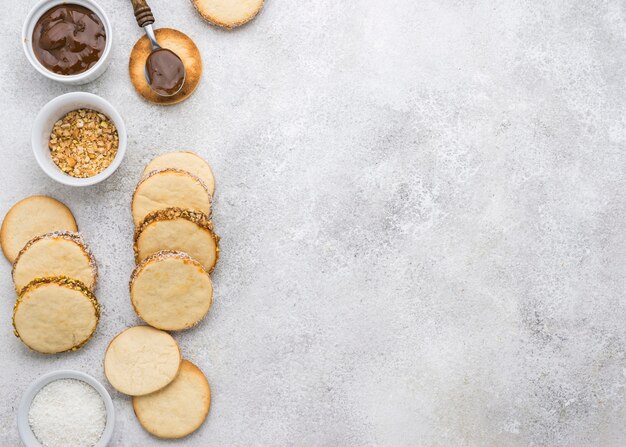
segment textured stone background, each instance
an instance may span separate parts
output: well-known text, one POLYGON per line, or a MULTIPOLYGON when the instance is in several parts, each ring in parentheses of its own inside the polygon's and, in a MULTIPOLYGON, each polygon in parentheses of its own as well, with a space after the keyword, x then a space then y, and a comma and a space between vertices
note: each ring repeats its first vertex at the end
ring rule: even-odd
POLYGON ((0 437, 2 446, 18 445, 15 410, 24 388, 40 374, 60 368, 77 368, 105 381, 101 364, 106 343, 120 330, 139 322, 129 304, 127 281, 132 268, 130 196, 144 164, 156 154, 177 149, 197 151, 211 161, 217 178, 216 225, 222 237, 223 256, 214 276, 216 300, 208 318, 196 329, 176 335, 185 356, 203 368, 213 387, 213 407, 204 427, 182 442, 161 442, 145 434, 135 419, 128 398, 111 390, 119 416, 113 446, 179 445, 198 446, 298 445, 303 446, 623 446, 626 442, 626 234, 626 4, 620 0, 534 1, 389 0, 317 1, 270 0, 254 23, 230 33, 205 25, 188 1, 151 0, 159 25, 180 28, 198 42, 206 67, 198 92, 182 105, 160 109, 136 97, 127 77, 127 56, 139 33, 126 0, 101 0, 114 22, 116 40, 111 68, 96 83, 80 88, 107 97, 126 118, 130 141, 125 163, 109 181, 95 188, 73 189, 50 182, 35 164, 28 139, 34 115, 50 98, 72 90, 43 79, 29 66, 20 47, 20 25, 34 1, 6 0, 0 18, 0 155, 0 213, 27 194, 51 194, 70 205, 100 264, 102 276, 98 294, 105 311, 95 339, 80 352, 48 358, 28 352, 11 333, 10 316, 14 299, 7 262, 0 263, 0 437))

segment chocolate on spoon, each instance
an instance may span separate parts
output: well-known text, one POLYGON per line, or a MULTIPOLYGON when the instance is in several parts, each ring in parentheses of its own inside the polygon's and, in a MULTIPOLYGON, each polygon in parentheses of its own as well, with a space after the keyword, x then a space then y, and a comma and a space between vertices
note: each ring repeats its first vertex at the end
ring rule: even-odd
POLYGON ((185 68, 183 63, 179 56, 172 51, 161 47, 158 43, 152 25, 155 21, 154 17, 150 8, 145 0, 131 0, 138 25, 144 29, 152 47, 152 51, 146 60, 145 71, 145 76, 148 84, 153 91, 160 96, 167 97, 177 94, 183 87, 185 80, 185 68))

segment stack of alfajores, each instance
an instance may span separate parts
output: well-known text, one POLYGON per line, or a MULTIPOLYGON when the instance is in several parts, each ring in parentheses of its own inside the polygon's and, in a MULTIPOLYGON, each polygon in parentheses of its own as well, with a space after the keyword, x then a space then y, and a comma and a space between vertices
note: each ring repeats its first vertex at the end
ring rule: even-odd
POLYGON ((14 306, 13 321, 15 335, 32 350, 46 354, 77 350, 90 340, 96 329, 100 314, 100 308, 94 293, 98 276, 95 259, 79 233, 73 213, 62 203, 48 196, 31 196, 15 204, 6 215, 0 231, 0 242, 4 255, 13 265, 12 273, 15 289, 18 296, 14 306))
POLYGON ((208 163, 197 155, 189 152, 175 152, 158 156, 147 165, 133 195, 131 209, 135 226, 134 243, 136 266, 131 276, 130 285, 131 304, 139 317, 149 325, 132 327, 117 335, 110 344, 105 355, 105 374, 112 386, 122 393, 133 396, 133 407, 142 426, 153 435, 164 438, 179 438, 194 432, 207 417, 210 405, 210 390, 208 382, 202 371, 189 361, 183 359, 176 341, 166 331, 177 331, 191 328, 202 320, 212 306, 213 290, 210 276, 219 258, 219 237, 215 234, 211 220, 212 200, 215 184, 213 173, 208 163))

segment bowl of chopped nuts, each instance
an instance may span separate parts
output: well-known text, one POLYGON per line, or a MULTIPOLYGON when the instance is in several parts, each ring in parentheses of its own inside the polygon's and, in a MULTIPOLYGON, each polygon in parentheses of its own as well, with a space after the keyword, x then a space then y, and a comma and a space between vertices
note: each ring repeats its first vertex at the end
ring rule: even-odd
POLYGON ((125 153, 127 141, 126 129, 120 114, 108 101, 96 95, 83 92, 71 92, 57 97, 45 105, 36 117, 32 132, 32 144, 35 157, 39 165, 48 176, 63 184, 73 186, 87 186, 96 184, 110 177, 120 165, 125 153))

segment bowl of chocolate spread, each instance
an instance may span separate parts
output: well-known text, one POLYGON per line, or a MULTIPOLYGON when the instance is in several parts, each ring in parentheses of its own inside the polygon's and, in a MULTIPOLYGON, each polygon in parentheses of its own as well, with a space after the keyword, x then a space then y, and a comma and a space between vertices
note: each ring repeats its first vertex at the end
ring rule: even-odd
POLYGON ((24 49, 27 57, 36 70, 48 78, 67 84, 82 84, 93 81, 107 69, 112 42, 112 32, 110 23, 105 13, 94 0, 43 0, 31 10, 24 24, 22 35, 24 49))

